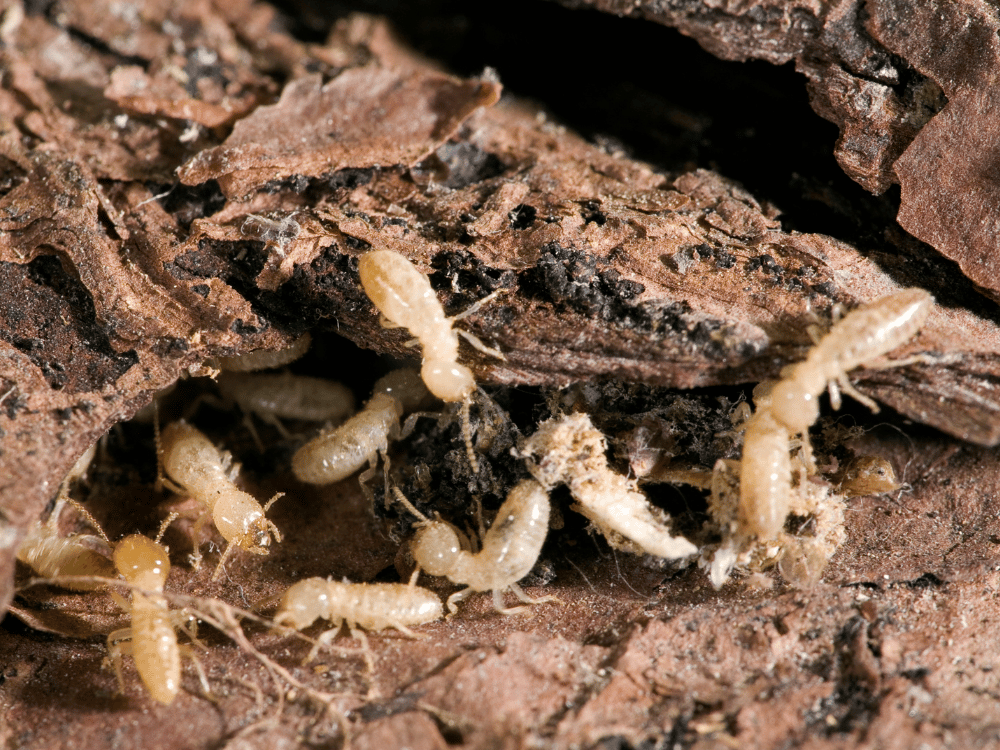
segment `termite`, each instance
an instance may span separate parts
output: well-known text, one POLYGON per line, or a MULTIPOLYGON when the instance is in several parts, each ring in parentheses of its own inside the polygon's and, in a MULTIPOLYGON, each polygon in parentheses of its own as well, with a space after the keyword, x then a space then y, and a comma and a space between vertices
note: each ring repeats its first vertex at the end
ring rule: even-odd
POLYGON ((587 414, 574 414, 553 418, 543 423, 525 443, 520 455, 529 459, 529 471, 547 491, 560 484, 567 484, 576 503, 573 508, 588 518, 614 548, 638 554, 648 554, 671 560, 694 554, 698 549, 688 540, 670 533, 667 516, 652 505, 632 480, 612 470, 607 464, 605 436, 593 425, 587 414))
POLYGON ((740 481, 740 519, 744 534, 770 540, 780 532, 787 516, 791 493, 791 472, 789 461, 790 437, 801 435, 804 473, 815 473, 807 431, 818 417, 818 397, 829 387, 833 408, 839 408, 841 389, 877 413, 878 407, 873 400, 856 391, 847 379, 847 372, 859 366, 895 367, 910 363, 915 358, 879 363, 872 362, 905 342, 919 330, 933 307, 933 297, 922 289, 906 289, 857 308, 835 323, 827 335, 821 338, 803 361, 788 366, 782 370, 782 379, 755 394, 759 409, 747 422, 740 481))
POLYGON ((281 541, 280 530, 264 515, 281 494, 276 494, 263 508, 253 496, 237 488, 228 472, 228 455, 224 457, 204 434, 183 420, 168 425, 159 438, 159 447, 163 468, 168 478, 177 484, 174 490, 188 494, 205 505, 206 511, 195 525, 194 534, 196 553, 201 529, 210 516, 221 534, 228 544, 212 576, 212 580, 216 579, 234 546, 258 555, 267 555, 272 536, 277 543, 281 541))
POLYGON ((770 409, 760 405, 757 411, 744 424, 744 447, 740 467, 739 523, 746 534, 755 534, 763 539, 774 539, 782 529, 787 515, 792 492, 791 483, 790 436, 787 428, 775 419, 770 409))
POLYGON ((354 396, 350 389, 339 382, 288 373, 248 373, 223 371, 215 381, 224 396, 234 402, 245 412, 253 412, 284 433, 284 428, 278 420, 283 418, 319 422, 339 422, 354 412, 354 396))
POLYGON ((334 638, 345 623, 353 635, 360 637, 359 627, 368 630, 381 630, 390 627, 412 637, 418 637, 409 627, 428 623, 440 619, 443 613, 440 599, 433 592, 415 585, 415 579, 409 584, 387 583, 355 584, 314 577, 299 581, 290 587, 283 595, 274 620, 277 625, 302 631, 318 619, 330 620, 333 627, 321 635, 304 663, 311 661, 320 647, 334 638))
POLYGON ((47 520, 34 526, 18 547, 16 558, 42 577, 54 579, 63 578, 58 585, 72 590, 87 591, 100 588, 101 584, 95 582, 73 581, 71 577, 109 578, 114 576, 114 566, 107 556, 112 550, 96 520, 85 508, 68 498, 70 485, 86 473, 96 451, 96 443, 83 454, 63 480, 54 506, 47 520), (58 525, 61 514, 67 502, 73 506, 101 536, 85 534, 60 535, 58 525))
POLYGON ((276 351, 257 350, 234 356, 216 358, 218 365, 222 370, 233 372, 249 372, 282 367, 302 357, 310 348, 312 341, 310 333, 305 333, 300 336, 287 347, 276 351))
MULTIPOLYGON (((798 476, 798 481, 790 485, 783 499, 788 515, 797 521, 787 525, 784 518, 776 534, 768 538, 748 531, 741 504, 740 462, 720 458, 714 469, 708 512, 721 533, 722 539, 719 545, 708 544, 703 548, 699 563, 708 573, 714 588, 721 588, 737 565, 756 574, 777 566, 792 586, 809 587, 819 580, 827 562, 845 539, 843 498, 833 491, 829 483, 808 478, 801 451, 790 456, 789 465, 792 478, 798 476)), ((788 455, 787 443, 782 450, 788 455)))
MULTIPOLYGON (((840 391, 844 391, 876 413, 880 410, 876 403, 856 390, 847 379, 847 373, 861 365, 881 369, 900 366, 914 362, 915 358, 877 363, 876 360, 904 343, 917 333, 932 310, 934 299, 928 292, 917 288, 908 288, 856 308, 834 324, 809 352, 805 360, 786 366, 781 373, 782 378, 771 390, 769 408, 773 417, 792 435, 801 435, 807 441, 807 431, 819 415, 818 397, 829 387, 832 408, 840 409, 840 391)), ((809 449, 806 443, 806 457, 809 462, 809 449)))
POLYGON ((502 290, 492 293, 458 316, 448 318, 427 277, 419 271, 413 263, 399 253, 391 250, 370 250, 359 259, 359 274, 364 291, 389 325, 408 328, 423 348, 422 377, 429 391, 442 401, 463 404, 463 435, 472 469, 478 472, 478 465, 472 446, 468 411, 477 384, 471 370, 458 362, 459 334, 480 350, 502 359, 502 353, 486 346, 474 336, 453 327, 454 321, 473 313, 502 290))
MULTIPOLYGON (((178 644, 175 629, 177 622, 175 616, 184 614, 170 611, 166 600, 162 595, 170 569, 168 549, 159 543, 166 528, 176 517, 175 513, 163 522, 155 541, 141 534, 129 535, 114 545, 113 559, 118 572, 133 589, 131 606, 118 596, 119 605, 131 613, 131 627, 114 631, 107 638, 108 651, 114 667, 120 690, 125 692, 120 660, 125 653, 131 652, 141 679, 152 697, 162 704, 171 704, 180 690, 181 668, 181 653, 187 649, 178 644)), ((204 690, 208 692, 207 681, 199 663, 195 661, 204 690)))
POLYGON ((902 487, 898 480, 892 464, 885 458, 878 456, 865 455, 857 457, 846 466, 841 474, 838 486, 839 492, 847 497, 854 497, 894 492, 902 487))
MULTIPOLYGON (((88 581, 74 581, 72 577, 109 578, 114 577, 114 565, 106 555, 97 550, 101 549, 111 553, 111 547, 103 536, 76 534, 61 537, 58 530, 58 520, 66 502, 60 497, 46 522, 37 524, 23 540, 16 553, 17 559, 28 566, 42 578, 60 579, 58 585, 72 590, 87 591, 102 588, 100 583, 88 581)), ((95 528, 99 530, 94 519, 81 506, 75 506, 95 528)))
POLYGON ((548 493, 537 481, 527 478, 513 488, 499 510, 493 523, 482 539, 482 549, 474 553, 464 549, 459 533, 452 525, 440 520, 432 521, 423 516, 394 486, 394 494, 399 501, 421 520, 411 546, 411 552, 419 568, 434 576, 445 576, 454 583, 468 587, 448 597, 447 604, 449 612, 455 613, 457 603, 473 593, 492 591, 495 610, 505 614, 523 613, 524 607, 504 608, 503 593, 509 589, 525 604, 534 604, 555 601, 555 597, 529 598, 516 583, 527 575, 535 565, 548 531, 550 505, 548 493))
POLYGON ((337 428, 324 432, 300 448, 293 457, 292 468, 298 480, 311 484, 329 484, 345 479, 367 463, 371 466, 361 477, 362 487, 373 475, 379 454, 385 454, 390 440, 394 440, 401 436, 400 420, 403 414, 416 408, 427 397, 427 388, 413 369, 401 369, 388 373, 376 382, 372 396, 363 409, 337 428))

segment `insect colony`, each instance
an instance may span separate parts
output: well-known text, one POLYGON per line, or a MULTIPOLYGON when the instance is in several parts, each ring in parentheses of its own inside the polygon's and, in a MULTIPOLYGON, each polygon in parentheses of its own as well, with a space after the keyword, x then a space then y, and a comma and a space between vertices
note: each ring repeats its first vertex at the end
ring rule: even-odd
MULTIPOLYGON (((374 509, 394 508, 415 531, 405 546, 415 567, 408 583, 348 583, 313 577, 298 581, 280 596, 271 626, 300 631, 323 619, 332 626, 315 641, 307 662, 347 624, 352 633, 390 628, 412 635, 411 628, 436 620, 472 593, 491 592, 497 612, 514 615, 555 597, 531 598, 517 585, 537 563, 554 514, 549 493, 565 485, 577 510, 613 549, 670 561, 695 560, 718 588, 734 574, 759 573, 777 567, 790 584, 804 586, 815 582, 844 537, 843 504, 845 495, 883 492, 898 488, 890 465, 876 458, 845 473, 835 488, 816 467, 808 431, 819 415, 818 399, 827 388, 836 408, 843 390, 876 411, 876 405, 852 388, 845 375, 857 366, 895 367, 903 362, 880 359, 916 334, 934 304, 930 295, 918 289, 903 290, 849 312, 816 341, 805 360, 784 368, 779 381, 760 384, 755 392, 755 412, 745 404, 734 410, 730 439, 743 455, 689 471, 644 471, 635 455, 627 475, 609 464, 607 438, 587 412, 587 396, 566 392, 549 398, 551 416, 509 450, 524 477, 513 482, 487 529, 476 494, 479 532, 470 534, 435 513, 425 513, 397 486, 388 466, 390 444, 413 433, 418 419, 449 416, 418 410, 439 400, 456 406, 470 474, 481 473, 469 413, 473 401, 484 415, 497 406, 477 387, 471 371, 459 362, 459 333, 492 357, 504 355, 455 328, 426 277, 400 253, 373 249, 359 259, 361 284, 388 327, 408 328, 423 352, 422 370, 397 369, 380 378, 364 406, 352 416, 353 395, 337 383, 287 374, 258 374, 251 371, 283 366, 309 349, 308 335, 284 352, 262 352, 220 360, 219 388, 245 410, 254 410, 285 434, 280 418, 344 422, 326 427, 293 454, 290 468, 301 483, 324 485, 344 480, 368 465, 358 478, 374 509), (651 502, 637 479, 647 482, 682 482, 710 490, 707 512, 714 532, 697 545, 675 529, 670 516, 651 502), (421 571, 463 587, 443 604, 437 594, 416 584, 421 571), (371 486, 381 464, 385 478, 384 497, 377 499, 371 486), (504 593, 511 592, 526 606, 506 608, 504 593)), ((53 511, 25 540, 17 556, 41 578, 78 590, 109 588, 117 604, 131 615, 132 626, 108 636, 109 657, 122 688, 121 656, 132 653, 141 679, 154 700, 170 704, 180 691, 181 655, 193 655, 190 647, 177 644, 179 629, 197 646, 196 617, 184 609, 170 609, 164 591, 171 561, 160 539, 175 514, 165 519, 155 540, 134 534, 112 544, 87 511, 73 502, 100 534, 59 535, 57 525, 68 485, 85 471, 93 450, 69 474, 53 511)), ((263 503, 237 486, 238 466, 191 423, 179 419, 156 434, 161 484, 197 503, 192 566, 201 565, 200 532, 210 521, 226 543, 211 576, 216 579, 237 549, 264 556, 283 539, 280 529, 266 514, 282 493, 263 503)), ((632 432, 643 449, 641 428, 632 432)), ((433 496, 422 502, 437 511, 433 496)), ((495 293, 469 310, 490 303, 495 293)), ((203 690, 209 689, 199 666, 203 690)))

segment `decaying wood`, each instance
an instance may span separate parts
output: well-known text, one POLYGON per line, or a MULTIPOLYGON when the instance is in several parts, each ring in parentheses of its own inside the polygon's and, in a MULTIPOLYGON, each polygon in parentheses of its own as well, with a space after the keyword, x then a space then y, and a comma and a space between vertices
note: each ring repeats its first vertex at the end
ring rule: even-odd
MULTIPOLYGON (((385 329, 357 282, 357 258, 372 246, 399 251, 419 265, 453 315, 498 288, 505 293, 459 324, 505 353, 503 361, 463 346, 462 355, 484 385, 561 387, 574 383, 633 383, 676 388, 745 384, 774 376, 809 346, 808 325, 829 323, 837 306, 852 306, 911 284, 929 289, 940 303, 920 334, 893 356, 928 355, 920 365, 853 373, 857 386, 910 419, 901 438, 878 436, 913 495, 866 500, 855 509, 847 548, 817 592, 713 593, 694 569, 669 579, 632 561, 585 565, 556 583, 568 603, 527 621, 497 618, 475 603, 462 612, 469 633, 456 653, 451 622, 428 626, 429 644, 376 641, 374 674, 365 676, 358 654, 331 656, 319 671, 294 671, 317 691, 342 691, 324 714, 278 680, 261 688, 260 665, 219 635, 206 658, 222 709, 186 695, 185 713, 203 723, 202 747, 340 743, 348 724, 358 747, 399 743, 583 747, 604 741, 732 742, 756 736, 761 747, 826 731, 845 747, 867 733, 874 743, 900 722, 919 735, 915 713, 943 725, 948 713, 930 702, 927 676, 949 653, 926 633, 954 626, 973 584, 995 586, 996 471, 986 450, 934 434, 914 421, 982 446, 1000 444, 1000 313, 949 265, 913 246, 920 265, 900 254, 856 248, 828 236, 783 231, 778 210, 722 175, 702 168, 672 173, 592 144, 484 76, 458 79, 399 44, 386 22, 361 15, 341 20, 324 43, 303 43, 280 30, 274 9, 255 3, 149 2, 134 16, 112 3, 57 2, 45 16, 6 0, 0 25, 0 509, 0 603, 10 601, 16 543, 42 512, 77 455, 185 372, 202 373, 209 357, 285 346, 304 330, 341 334, 366 349, 413 360, 406 331, 385 329)), ((936 234, 915 227, 920 202, 960 184, 963 165, 931 136, 979 90, 916 56, 920 45, 886 20, 906 14, 891 3, 795 5, 774 1, 755 6, 682 3, 649 17, 678 27, 726 59, 795 60, 810 78, 816 110, 843 127, 837 157, 850 175, 877 193, 900 175, 904 226, 943 250, 969 211, 936 234), (956 170, 921 172, 924 155, 935 151, 956 170)), ((390 565, 399 545, 371 515, 355 482, 331 490, 300 490, 275 507, 275 521, 289 540, 264 560, 236 560, 223 584, 180 565, 167 588, 251 605, 306 575, 345 575, 368 581, 390 565)), ((77 738, 96 747, 111 733, 145 747, 179 746, 191 732, 156 712, 156 737, 142 735, 138 696, 116 700, 96 643, 35 642, 22 632, 3 642, 7 732, 22 745, 64 743, 65 725, 45 721, 56 694, 70 713, 123 709, 77 738), (67 672, 43 665, 72 663, 75 648, 88 655, 67 672)), ((13 608, 31 627, 63 636, 93 639, 121 622, 112 604, 43 589, 23 591, 13 608)), ((133 475, 96 501, 112 535, 155 526, 155 503, 167 498, 133 475)), ((284 445, 248 473, 259 498, 290 482, 284 445)), ((254 645, 289 666, 300 655, 277 635, 250 627, 254 645)), ((990 687, 983 671, 968 711, 986 722, 990 687)), ((989 736, 989 722, 961 730, 969 745, 989 736)), ((476 481, 501 487, 515 479, 498 470, 476 481)), ((707 435, 724 429, 728 415, 718 408, 707 435)), ((167 542, 183 551, 191 541, 172 529, 167 542)), ((477 489, 462 475, 461 503, 477 489)), ((992 628, 993 613, 977 608, 975 616, 992 628)), ((496 439, 491 461, 512 447, 496 439)), ((114 471, 152 474, 151 465, 114 471)))
POLYGON ((877 195, 898 182, 903 192, 897 220, 906 230, 958 263, 964 273, 993 299, 1000 299, 1000 286, 995 238, 1000 206, 995 166, 998 24, 993 7, 985 2, 923 2, 919 0, 849 0, 833 3, 785 0, 751 3, 703 3, 698 0, 677 3, 570 0, 569 6, 592 6, 611 13, 627 14, 675 27, 719 57, 731 60, 763 59, 778 65, 792 61, 805 76, 815 112, 841 127, 835 154, 846 174, 877 195))

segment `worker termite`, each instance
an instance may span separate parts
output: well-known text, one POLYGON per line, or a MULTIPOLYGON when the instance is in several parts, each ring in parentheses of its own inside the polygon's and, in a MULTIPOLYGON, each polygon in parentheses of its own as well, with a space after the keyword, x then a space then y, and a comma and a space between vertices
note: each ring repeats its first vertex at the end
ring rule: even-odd
POLYGON ((263 508, 253 496, 237 488, 228 472, 229 457, 221 454, 203 433, 184 421, 171 423, 161 434, 159 448, 164 471, 169 479, 176 483, 174 490, 188 494, 205 505, 206 510, 197 521, 194 530, 196 565, 200 558, 198 548, 201 529, 210 517, 228 544, 212 576, 213 580, 218 577, 227 558, 235 546, 254 554, 267 555, 271 538, 280 543, 281 535, 277 527, 264 515, 281 494, 276 494, 263 508))
POLYGON ((245 412, 253 412, 287 436, 279 419, 292 419, 321 422, 331 421, 340 422, 354 411, 354 397, 350 389, 338 382, 288 373, 248 373, 223 371, 215 381, 224 396, 234 402, 245 412))
MULTIPOLYGON (((178 644, 175 630, 178 622, 162 594, 170 569, 168 550, 159 542, 166 528, 177 516, 172 513, 163 523, 155 540, 140 534, 129 535, 114 545, 114 564, 120 574, 133 588, 131 606, 118 596, 119 605, 131 613, 132 627, 113 631, 107 638, 108 651, 122 693, 124 688, 121 666, 122 656, 129 652, 133 655, 140 678, 153 698, 163 704, 171 704, 180 690, 181 656, 186 649, 178 644)), ((207 680, 199 663, 195 660, 203 688, 208 693, 207 680)), ((189 619, 182 611, 175 614, 189 619)))
POLYGON ((427 395, 427 388, 413 369, 402 369, 388 373, 376 382, 372 395, 364 408, 336 429, 324 432, 300 448, 293 457, 292 468, 298 480, 312 484, 328 484, 342 480, 369 462, 370 468, 361 477, 362 487, 373 476, 379 454, 385 454, 390 440, 397 439, 408 427, 401 432, 400 419, 404 413, 418 407, 427 395))
POLYGON ((62 512, 66 505, 70 484, 86 472, 95 453, 96 444, 84 453, 64 479, 54 506, 47 520, 35 525, 21 543, 16 554, 16 558, 44 578, 65 578, 58 585, 74 590, 85 591, 100 588, 101 583, 82 581, 73 581, 72 577, 108 578, 114 575, 114 566, 105 553, 111 553, 111 548, 96 521, 83 507, 69 500, 92 527, 99 531, 100 537, 87 534, 60 535, 58 525, 62 512))
POLYGON ((782 380, 754 391, 758 410, 746 423, 740 485, 740 518, 745 535, 755 534, 764 539, 774 538, 780 531, 788 514, 791 481, 789 463, 790 437, 801 436, 803 473, 815 473, 807 431, 818 417, 818 397, 829 386, 833 408, 840 408, 840 390, 845 391, 877 413, 878 407, 873 401, 855 390, 846 377, 848 372, 858 366, 894 367, 909 363, 912 359, 879 363, 873 362, 917 333, 932 309, 933 297, 922 289, 907 289, 853 310, 835 324, 827 335, 820 339, 804 360, 782 369, 782 380))
POLYGON ((611 470, 607 463, 605 437, 593 424, 587 414, 573 414, 553 418, 543 423, 525 443, 519 454, 529 460, 529 471, 547 491, 559 484, 567 484, 576 503, 573 508, 588 518, 607 539, 612 547, 637 554, 648 554, 668 559, 678 559, 695 553, 697 549, 691 542, 671 534, 668 525, 669 517, 651 505, 632 480, 611 470))
POLYGON ((474 336, 453 327, 453 322, 474 312, 502 290, 492 293, 458 316, 448 318, 428 279, 404 256, 392 250, 371 250, 359 259, 359 274, 365 292, 389 325, 408 328, 423 348, 422 377, 429 391, 442 401, 463 404, 463 435, 472 469, 478 472, 478 463, 472 448, 468 410, 476 384, 471 370, 458 362, 459 333, 480 350, 502 359, 502 353, 486 346, 474 336))
POLYGON ((310 348, 312 341, 310 333, 304 333, 296 339, 286 348, 274 351, 256 350, 239 355, 217 358, 218 366, 223 370, 231 372, 249 372, 282 367, 302 357, 310 348))
POLYGON ((380 583, 364 584, 341 582, 315 577, 299 581, 293 585, 284 593, 274 619, 276 624, 302 631, 318 619, 329 620, 334 626, 322 634, 304 663, 311 661, 321 646, 333 639, 345 623, 352 634, 364 641, 363 635, 356 629, 379 630, 391 627, 411 637, 417 637, 408 627, 433 622, 442 616, 442 603, 433 592, 415 585, 415 579, 409 584, 380 583))
POLYGON ((743 456, 740 465, 740 523, 746 533, 758 535, 762 539, 774 539, 783 528, 791 497, 791 482, 790 439, 788 429, 775 419, 770 409, 760 405, 758 409, 745 423, 743 456))
MULTIPOLYGON (((73 577, 110 578, 114 576, 114 566, 109 558, 99 550, 112 551, 105 537, 82 534, 60 536, 58 529, 58 521, 66 502, 59 499, 46 522, 37 524, 23 540, 16 553, 18 559, 44 578, 59 579, 58 585, 74 590, 85 591, 101 588, 101 583, 81 580, 74 582, 73 577)), ((96 523, 88 512, 76 506, 96 529, 96 523)))
POLYGON ((493 523, 482 539, 482 549, 474 553, 464 549, 459 533, 453 526, 443 521, 431 521, 422 514, 394 487, 395 497, 421 521, 411 545, 411 552, 419 568, 432 575, 446 577, 453 582, 468 587, 448 597, 447 604, 449 612, 454 612, 458 602, 473 593, 492 591, 495 609, 504 614, 522 613, 524 607, 504 608, 502 594, 509 589, 525 604, 534 604, 555 601, 554 597, 531 599, 516 584, 534 568, 548 531, 550 508, 548 493, 538 482, 527 478, 513 488, 499 510, 493 523))
POLYGON ((715 468, 708 511, 722 533, 722 543, 702 548, 699 563, 708 573, 714 587, 719 588, 727 581, 734 567, 740 566, 755 574, 777 566, 790 584, 797 586, 811 586, 819 580, 827 562, 845 539, 843 497, 833 492, 830 483, 807 477, 801 452, 797 451, 790 458, 791 476, 797 480, 791 483, 785 501, 790 522, 783 521, 780 529, 771 537, 765 538, 749 532, 742 517, 741 501, 740 466, 738 461, 720 459, 715 468))
MULTIPOLYGON (((801 435, 807 441, 807 429, 816 421, 819 412, 818 397, 829 387, 832 406, 837 410, 840 405, 840 390, 845 392, 878 413, 877 403, 855 390, 847 378, 847 372, 861 365, 881 369, 900 366, 913 362, 914 358, 878 363, 878 359, 904 343, 917 333, 932 310, 934 299, 928 292, 917 288, 910 288, 881 298, 852 311, 834 324, 828 333, 819 340, 803 361, 789 365, 782 370, 782 379, 771 389, 769 409, 774 419, 793 435, 801 435)), ((807 442, 805 446, 807 464, 811 460, 807 442)))

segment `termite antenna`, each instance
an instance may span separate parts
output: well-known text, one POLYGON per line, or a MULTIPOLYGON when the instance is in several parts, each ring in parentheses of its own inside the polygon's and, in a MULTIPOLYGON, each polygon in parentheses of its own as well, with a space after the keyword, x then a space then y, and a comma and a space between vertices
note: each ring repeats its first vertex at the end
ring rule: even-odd
MULTIPOLYGON (((278 492, 263 506, 263 511, 265 515, 275 502, 286 494, 285 492, 278 492)), ((280 541, 280 534, 277 540, 280 541)))
MULTIPOLYGON (((92 528, 97 531, 100 537, 110 546, 111 544, 108 537, 93 515, 77 501, 67 497, 62 498, 75 508, 92 528)), ((53 516, 58 512, 58 508, 53 510, 53 516)))
POLYGON ((177 512, 171 512, 161 524, 158 530, 157 535, 154 540, 156 544, 160 544, 166 530, 172 522, 178 518, 180 514, 177 512))
POLYGON ((422 524, 429 524, 431 523, 427 517, 418 510, 415 507, 396 486, 392 486, 392 491, 396 499, 400 503, 415 516, 420 520, 422 524))

